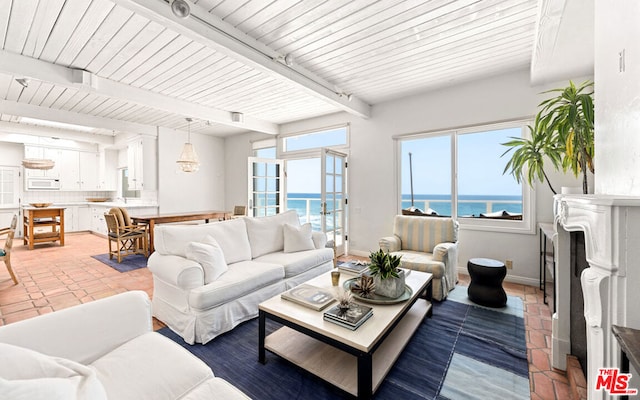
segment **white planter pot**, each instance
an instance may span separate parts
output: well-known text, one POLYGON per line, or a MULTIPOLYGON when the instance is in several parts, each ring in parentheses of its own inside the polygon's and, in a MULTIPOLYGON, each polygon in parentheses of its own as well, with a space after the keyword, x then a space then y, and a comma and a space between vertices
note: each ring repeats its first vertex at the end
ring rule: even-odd
POLYGON ((392 298, 397 298, 404 294, 405 290, 405 277, 404 270, 400 270, 398 278, 392 277, 382 280, 381 280, 379 276, 374 276, 375 289, 375 293, 381 296, 392 298))

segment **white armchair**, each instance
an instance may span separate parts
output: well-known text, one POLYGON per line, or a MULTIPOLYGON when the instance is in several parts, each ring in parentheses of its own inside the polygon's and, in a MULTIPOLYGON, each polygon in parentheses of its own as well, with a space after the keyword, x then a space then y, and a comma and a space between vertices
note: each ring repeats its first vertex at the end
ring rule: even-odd
POLYGON ((394 219, 393 236, 385 237, 379 240, 379 246, 383 251, 402 256, 401 263, 403 268, 421 271, 433 274, 432 286, 433 290, 433 299, 438 300, 446 299, 448 292, 454 288, 458 280, 457 266, 458 258, 458 246, 457 242, 458 222, 450 218, 396 215, 394 219))

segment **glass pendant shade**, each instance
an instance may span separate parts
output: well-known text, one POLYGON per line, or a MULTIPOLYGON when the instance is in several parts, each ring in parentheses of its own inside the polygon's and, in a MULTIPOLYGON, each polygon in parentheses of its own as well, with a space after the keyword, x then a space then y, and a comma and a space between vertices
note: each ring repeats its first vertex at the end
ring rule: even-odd
POLYGON ((190 141, 190 126, 191 118, 187 118, 188 126, 188 141, 184 144, 182 152, 179 159, 176 161, 180 167, 183 172, 194 172, 198 171, 200 163, 196 152, 194 147, 190 141))

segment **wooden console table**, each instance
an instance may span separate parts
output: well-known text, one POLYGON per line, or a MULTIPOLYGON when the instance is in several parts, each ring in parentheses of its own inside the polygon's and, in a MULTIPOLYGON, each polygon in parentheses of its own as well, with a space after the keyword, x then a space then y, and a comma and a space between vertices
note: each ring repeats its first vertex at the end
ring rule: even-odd
POLYGON ((34 249, 34 244, 38 243, 59 241, 60 246, 64 246, 64 207, 48 207, 44 208, 26 207, 23 210, 23 218, 24 234, 23 243, 28 246, 30 250, 34 249), (40 227, 50 227, 50 231, 39 231, 34 229, 40 227))
POLYGON ((227 211, 199 211, 201 212, 183 213, 179 213, 159 214, 143 216, 129 216, 134 224, 147 224, 149 227, 149 253, 154 252, 154 230, 155 224, 191 221, 204 220, 207 224, 211 220, 217 221, 231 218, 231 213, 227 211))

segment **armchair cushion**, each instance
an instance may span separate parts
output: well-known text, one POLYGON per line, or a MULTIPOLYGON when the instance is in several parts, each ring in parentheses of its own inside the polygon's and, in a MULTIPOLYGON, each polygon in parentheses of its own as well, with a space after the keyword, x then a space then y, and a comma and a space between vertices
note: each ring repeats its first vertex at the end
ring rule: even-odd
POLYGON ((389 236, 387 237, 383 237, 379 242, 379 247, 385 252, 392 252, 399 251, 401 248, 401 241, 399 237, 395 236, 389 236))
POLYGON ((119 347, 92 363, 100 380, 105 388, 109 399, 162 400, 180 399, 192 390, 213 377, 211 369, 185 349, 166 337, 153 332, 149 332, 133 339, 119 347))
POLYGON ((0 343, 0 393, 12 399, 60 399, 107 400, 105 389, 97 377, 95 370, 74 361, 58 357, 53 357, 25 348, 4 343, 0 343))
POLYGON ((393 233, 401 239, 401 249, 432 253, 435 246, 442 242, 457 242, 457 222, 450 218, 430 217, 403 216, 399 215, 394 218, 394 226, 393 233))

